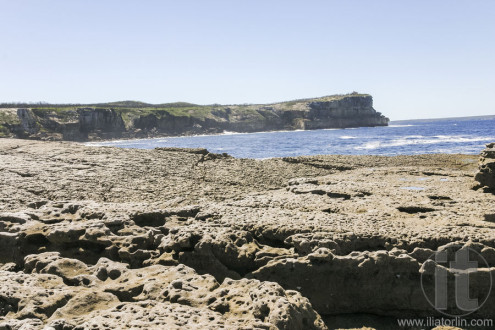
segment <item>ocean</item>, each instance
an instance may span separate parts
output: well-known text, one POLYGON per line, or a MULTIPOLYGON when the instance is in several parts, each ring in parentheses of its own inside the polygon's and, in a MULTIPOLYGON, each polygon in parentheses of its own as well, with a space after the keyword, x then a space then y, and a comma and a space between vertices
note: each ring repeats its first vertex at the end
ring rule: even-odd
POLYGON ((326 154, 361 155, 405 155, 437 153, 450 153, 479 154, 486 143, 495 142, 495 119, 487 120, 452 120, 422 121, 409 121, 405 124, 397 125, 393 123, 386 127, 371 127, 340 129, 328 129, 305 131, 287 131, 248 133, 240 133, 226 132, 222 134, 130 140, 121 140, 86 143, 92 146, 112 146, 126 148, 152 149, 158 147, 164 147, 205 148, 214 153, 226 153, 239 158, 252 158, 259 159, 277 157, 326 154))

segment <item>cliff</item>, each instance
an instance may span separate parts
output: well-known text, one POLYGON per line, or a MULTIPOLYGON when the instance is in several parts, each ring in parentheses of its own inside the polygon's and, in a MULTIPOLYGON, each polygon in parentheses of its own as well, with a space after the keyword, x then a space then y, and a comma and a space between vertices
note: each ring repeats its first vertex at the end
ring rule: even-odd
POLYGON ((171 135, 210 134, 226 131, 241 132, 251 132, 281 130, 338 128, 381 126, 386 126, 390 120, 374 109, 371 95, 354 93, 346 95, 338 95, 261 105, 197 105, 184 102, 155 105, 132 101, 87 105, 32 105, 23 107, 18 105, 0 105, 0 137, 12 137, 38 139, 86 141, 91 140, 121 138, 140 138, 171 135))

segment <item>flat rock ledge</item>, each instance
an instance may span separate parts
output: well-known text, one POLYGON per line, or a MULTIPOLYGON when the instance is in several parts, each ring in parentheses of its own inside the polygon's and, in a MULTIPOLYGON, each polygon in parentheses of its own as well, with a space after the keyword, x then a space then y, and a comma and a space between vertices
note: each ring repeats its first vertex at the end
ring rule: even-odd
MULTIPOLYGON (((143 150, 91 147, 67 143, 0 139, 0 329, 214 329, 281 329, 396 328, 395 318, 442 316, 427 300, 434 289, 436 271, 445 271, 448 286, 454 286, 458 270, 446 267, 434 258, 437 251, 450 257, 465 250, 478 265, 478 272, 472 275, 470 297, 484 303, 468 317, 495 318, 495 297, 490 285, 495 277, 495 211, 493 195, 471 189, 477 169, 476 157, 467 155, 369 156, 320 156, 262 160, 238 159, 201 150, 169 149, 143 150)), ((456 314, 455 297, 449 297, 447 312, 456 314)))

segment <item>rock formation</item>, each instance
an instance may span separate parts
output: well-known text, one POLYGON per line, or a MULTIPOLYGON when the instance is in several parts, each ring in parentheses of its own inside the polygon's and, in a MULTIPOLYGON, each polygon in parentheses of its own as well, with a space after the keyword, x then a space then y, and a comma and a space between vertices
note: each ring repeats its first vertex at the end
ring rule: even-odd
POLYGON ((474 179, 479 182, 479 187, 482 187, 485 191, 490 192, 495 192, 495 143, 491 143, 486 145, 486 149, 483 150, 480 156, 479 165, 479 170, 474 179))
POLYGON ((127 102, 106 104, 90 107, 67 106, 22 108, 16 109, 0 107, 0 136, 10 136, 23 138, 82 141, 100 139, 148 137, 171 135, 178 135, 220 133, 224 131, 247 132, 302 129, 340 128, 369 126, 386 126, 389 120, 373 109, 371 96, 363 94, 344 95, 302 100, 265 105, 239 105, 223 106, 219 105, 201 106, 185 103, 178 103, 159 105, 136 104, 127 102))
MULTIPOLYGON (((87 147, 72 143, 0 139, 0 328, 41 329, 47 325, 55 329, 133 328, 212 328, 313 329, 363 327, 397 328, 395 317, 443 316, 428 301, 434 292, 435 270, 445 270, 448 287, 453 287, 457 270, 436 260, 433 253, 441 252, 451 256, 460 251, 469 251, 479 268, 470 278, 472 286, 470 296, 482 305, 468 317, 495 318, 495 296, 490 284, 495 275, 495 236, 493 195, 470 189, 475 157, 467 155, 369 156, 317 156, 262 160, 242 159, 208 153, 205 149, 166 148, 147 150, 87 147)), ((451 295, 446 313, 457 314, 455 297, 451 295)))

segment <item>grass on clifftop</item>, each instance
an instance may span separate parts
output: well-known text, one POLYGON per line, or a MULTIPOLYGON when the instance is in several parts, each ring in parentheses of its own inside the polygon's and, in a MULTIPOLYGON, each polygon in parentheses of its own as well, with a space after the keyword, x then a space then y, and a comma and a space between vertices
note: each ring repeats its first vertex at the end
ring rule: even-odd
POLYGON ((298 99, 290 101, 281 102, 273 103, 274 104, 278 104, 289 105, 304 102, 326 102, 337 101, 345 98, 354 97, 366 97, 371 96, 370 94, 366 94, 355 92, 348 94, 341 94, 322 96, 323 97, 310 98, 298 99))
POLYGON ((7 123, 10 124, 18 124, 21 122, 20 121, 17 115, 17 109, 0 109, 0 125, 7 123))
POLYGON ((35 115, 42 117, 51 117, 59 122, 67 123, 70 122, 76 122, 78 119, 78 115, 75 107, 44 107, 42 108, 33 108, 32 110, 35 115))

